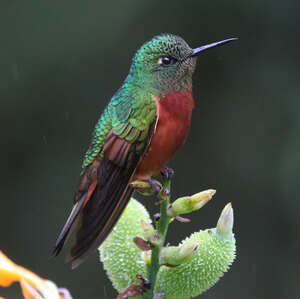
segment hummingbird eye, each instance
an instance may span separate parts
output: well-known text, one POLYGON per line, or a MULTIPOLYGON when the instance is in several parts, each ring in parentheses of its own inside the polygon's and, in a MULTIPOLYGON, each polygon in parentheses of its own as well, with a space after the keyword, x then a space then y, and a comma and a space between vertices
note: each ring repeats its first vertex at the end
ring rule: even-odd
POLYGON ((159 65, 166 66, 174 65, 177 61, 176 59, 168 56, 163 56, 165 57, 160 57, 157 62, 159 65))

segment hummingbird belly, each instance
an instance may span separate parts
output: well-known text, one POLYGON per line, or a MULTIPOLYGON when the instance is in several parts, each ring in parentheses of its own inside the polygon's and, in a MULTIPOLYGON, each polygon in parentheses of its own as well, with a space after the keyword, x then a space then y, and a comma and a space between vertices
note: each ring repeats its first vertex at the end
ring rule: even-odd
POLYGON ((159 99, 155 96, 154 97, 156 101, 157 115, 158 118, 155 129, 146 153, 140 162, 138 167, 132 180, 144 180, 149 179, 152 175, 157 175, 168 162, 185 141, 190 127, 192 112, 194 105, 192 91, 190 90, 186 92, 176 92, 167 94, 159 99))

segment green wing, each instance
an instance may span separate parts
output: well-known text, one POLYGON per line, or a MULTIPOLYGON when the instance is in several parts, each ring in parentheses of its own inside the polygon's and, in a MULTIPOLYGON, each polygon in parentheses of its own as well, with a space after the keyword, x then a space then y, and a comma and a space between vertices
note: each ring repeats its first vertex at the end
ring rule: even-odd
POLYGON ((104 152, 108 147, 107 143, 111 140, 109 134, 111 132, 116 136, 127 141, 132 144, 135 144, 135 148, 140 153, 143 149, 143 144, 147 138, 151 126, 156 118, 156 104, 152 96, 148 94, 127 92, 126 89, 121 89, 113 98, 102 114, 95 127, 90 146, 86 153, 83 161, 82 168, 84 169, 96 159, 102 160, 104 152))

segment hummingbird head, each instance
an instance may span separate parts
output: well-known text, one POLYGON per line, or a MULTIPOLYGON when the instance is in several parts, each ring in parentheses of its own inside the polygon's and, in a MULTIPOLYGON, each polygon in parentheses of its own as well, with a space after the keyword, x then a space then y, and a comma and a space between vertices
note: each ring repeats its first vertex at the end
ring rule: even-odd
POLYGON ((149 41, 143 44, 134 57, 128 78, 135 81, 135 84, 144 88, 149 87, 154 93, 161 94, 167 94, 168 92, 183 91, 192 88, 192 75, 195 69, 197 57, 198 54, 207 49, 226 43, 235 39, 230 39, 210 44, 194 49, 189 46, 181 37, 171 34, 162 34, 157 36, 156 36, 149 41))

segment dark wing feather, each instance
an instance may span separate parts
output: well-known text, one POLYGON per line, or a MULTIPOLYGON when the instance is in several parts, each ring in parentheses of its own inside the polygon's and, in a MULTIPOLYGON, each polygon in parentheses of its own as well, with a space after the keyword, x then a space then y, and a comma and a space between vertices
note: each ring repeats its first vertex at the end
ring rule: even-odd
POLYGON ((93 194, 84 207, 81 213, 79 228, 76 235, 76 240, 67 259, 68 262, 72 262, 72 269, 81 264, 90 254, 96 250, 105 239, 119 218, 122 212, 126 206, 134 190, 129 185, 130 180, 137 166, 149 143, 153 131, 149 129, 149 134, 146 140, 141 140, 145 145, 141 148, 139 142, 131 143, 110 133, 108 137, 110 146, 105 149, 105 153, 97 172, 98 183, 93 194))
POLYGON ((107 236, 113 227, 131 197, 133 189, 127 185, 131 176, 129 172, 126 175, 122 174, 122 169, 104 157, 102 164, 104 167, 99 169, 99 183, 93 195, 83 210, 81 216, 80 222, 80 227, 76 235, 76 242, 72 248, 67 260, 72 262, 72 268, 76 267, 84 261, 93 251, 97 249, 107 236))

